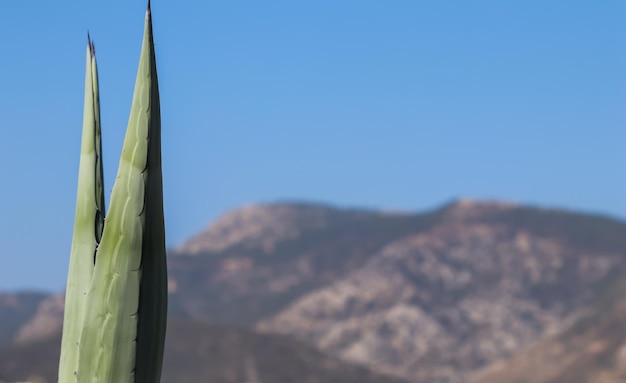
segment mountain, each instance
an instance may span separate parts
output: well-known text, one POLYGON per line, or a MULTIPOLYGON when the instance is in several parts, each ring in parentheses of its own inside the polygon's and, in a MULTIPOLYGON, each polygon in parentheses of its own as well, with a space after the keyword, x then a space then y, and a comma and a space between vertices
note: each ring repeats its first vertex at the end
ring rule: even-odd
MULTIPOLYGON (((417 383, 464 383, 489 366, 515 357, 529 347, 564 332, 594 310, 594 304, 626 267, 626 223, 608 217, 490 201, 459 200, 425 213, 395 213, 298 203, 251 205, 228 213, 168 254, 171 318, 205 320, 248 327, 269 334, 284 334, 314 346, 324 354, 367 366, 378 372, 417 383)), ((50 330, 42 323, 59 323, 51 304, 23 321, 23 326, 13 330, 30 336, 10 337, 25 346, 50 330)))
POLYGON ((366 364, 378 371, 412 379, 416 382, 464 382, 478 369, 502 358, 507 357, 542 337, 562 330, 587 308, 612 276, 622 273, 626 258, 625 225, 598 217, 507 205, 463 202, 443 208, 436 224, 426 230, 393 240, 369 258, 368 262, 336 281, 309 292, 272 317, 263 320, 256 326, 263 331, 290 334, 316 345, 319 349, 347 360, 366 364))
POLYGON ((365 264, 377 251, 391 241, 431 226, 436 218, 437 213, 417 214, 394 214, 303 204, 272 204, 247 207, 227 214, 207 229, 171 253, 168 261, 172 302, 170 312, 172 316, 188 317, 249 326, 275 314, 306 293, 336 280, 365 264))
MULTIPOLYGON (((173 320, 168 326, 162 383, 288 383, 297 382, 320 383, 406 383, 408 382, 377 375, 364 368, 348 364, 326 356, 312 348, 284 336, 258 334, 236 327, 181 320, 173 320)), ((49 383, 56 382, 60 343, 60 333, 51 338, 28 344, 13 346, 0 351, 0 381, 28 381, 40 383, 49 383)))

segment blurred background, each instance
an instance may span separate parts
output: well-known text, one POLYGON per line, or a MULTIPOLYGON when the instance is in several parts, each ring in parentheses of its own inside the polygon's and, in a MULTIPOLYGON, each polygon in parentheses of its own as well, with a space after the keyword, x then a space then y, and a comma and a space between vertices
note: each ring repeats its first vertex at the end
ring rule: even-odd
MULTIPOLYGON (((623 268, 626 263, 626 128, 626 4, 621 1, 427 1, 208 2, 186 0, 152 3, 161 100, 165 206, 170 276, 170 325, 164 382, 412 382, 418 383, 513 382, 617 382, 626 380, 626 307, 623 268)), ((131 102, 141 42, 145 2, 113 0, 104 4, 66 0, 52 3, 0 1, 0 321, 0 381, 56 382, 58 343, 74 215, 84 87, 84 57, 88 30, 95 42, 99 71, 107 200, 114 181, 131 102)))

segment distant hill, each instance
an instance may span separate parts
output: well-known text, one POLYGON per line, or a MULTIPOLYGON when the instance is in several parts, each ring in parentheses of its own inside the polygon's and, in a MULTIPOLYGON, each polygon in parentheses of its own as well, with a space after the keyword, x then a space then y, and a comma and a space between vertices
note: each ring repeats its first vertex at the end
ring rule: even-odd
MULTIPOLYGON (((459 200, 424 213, 393 213, 370 210, 346 209, 303 203, 252 205, 229 212, 168 254, 171 318, 203 320, 249 327, 265 333, 290 335, 331 356, 368 366, 378 372, 420 383, 464 383, 488 366, 513 357, 530 346, 565 331, 590 312, 611 283, 622 274, 626 265, 626 223, 608 217, 490 201, 459 200)), ((62 295, 41 300, 20 323, 5 331, 14 343, 25 345, 47 335, 61 324, 62 295)), ((5 324, 0 316, 0 335, 5 324)))
MULTIPOLYGON (((364 368, 348 364, 327 356, 301 343, 283 336, 256 334, 248 330, 235 327, 180 320, 174 320, 169 324, 168 329, 162 383, 291 383, 296 382, 319 383, 407 383, 400 380, 379 376, 364 368)), ((24 345, 16 345, 0 351, 0 381, 23 381, 28 380, 40 383, 49 383, 56 382, 60 343, 60 335, 48 339, 24 345)))
POLYGON ((206 318, 219 322, 253 325, 260 320, 274 315, 305 293, 334 281, 362 266, 380 249, 391 241, 430 227, 436 222, 437 213, 415 214, 385 214, 374 211, 364 211, 303 204, 251 206, 229 213, 170 254, 169 262, 172 303, 170 310, 172 316, 206 318), (228 246, 224 248, 224 238, 231 238, 228 246))
POLYGON ((42 301, 48 298, 48 294, 31 292, 5 293, 0 293, 0 345, 4 344, 11 343, 16 335, 26 322, 35 316, 37 310, 42 301))

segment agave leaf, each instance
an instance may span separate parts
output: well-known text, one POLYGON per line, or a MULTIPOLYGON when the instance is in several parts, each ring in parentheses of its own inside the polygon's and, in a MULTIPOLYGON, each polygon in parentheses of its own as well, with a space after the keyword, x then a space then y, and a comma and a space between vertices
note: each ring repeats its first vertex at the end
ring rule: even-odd
POLYGON ((165 252, 160 144, 160 110, 150 10, 148 5, 145 22, 143 41, 130 116, 117 176, 111 198, 110 207, 101 241, 96 253, 96 262, 90 287, 86 320, 81 336, 78 376, 79 382, 129 383, 134 382, 158 382, 160 378, 165 330, 165 321, 167 306, 167 282, 165 252))
POLYGON ((150 76, 150 139, 148 151, 148 166, 144 176, 146 191, 145 217, 146 221, 142 252, 142 277, 140 293, 138 332, 137 335, 137 353, 135 382, 141 382, 152 383, 160 381, 165 341, 168 293, 167 288, 167 272, 162 177, 161 150, 161 131, 160 102, 150 6, 148 1, 145 25, 143 49, 147 56, 150 76))
POLYGON ((61 355, 59 366, 59 382, 77 381, 75 374, 78 363, 78 348, 82 326, 86 310, 87 294, 91 281, 96 248, 102 233, 105 207, 104 202, 101 150, 100 117, 97 67, 94 46, 88 37, 86 64, 83 123, 74 229, 66 291, 61 355))

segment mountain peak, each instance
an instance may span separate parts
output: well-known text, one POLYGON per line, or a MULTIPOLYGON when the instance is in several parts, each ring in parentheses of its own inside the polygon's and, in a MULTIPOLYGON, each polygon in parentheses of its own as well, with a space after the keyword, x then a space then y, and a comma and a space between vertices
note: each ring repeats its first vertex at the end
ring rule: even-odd
POLYGON ((470 219, 479 217, 483 215, 507 211, 520 207, 520 205, 509 201, 491 200, 486 200, 467 198, 459 198, 448 204, 443 207, 443 212, 446 217, 458 220, 470 219))
MULTIPOLYGON (((331 224, 334 218, 341 214, 411 215, 411 212, 394 212, 363 209, 342 209, 323 204, 291 202, 280 202, 249 204, 225 213, 203 230, 176 248, 175 252, 179 254, 191 255, 218 252, 235 245, 242 245, 248 247, 255 247, 270 248, 279 241, 298 238, 304 230, 321 229, 331 224)), ((479 218, 484 215, 508 210, 519 206, 510 202, 461 198, 444 206, 442 210, 446 218, 454 220, 462 220, 479 218)))
POLYGON ((177 248, 175 252, 190 255, 211 252, 218 252, 236 244, 243 244, 249 246, 272 246, 275 242, 286 239, 297 238, 302 230, 320 228, 327 225, 331 217, 338 209, 320 205, 301 203, 264 203, 262 204, 250 204, 225 213, 201 232, 177 248))

